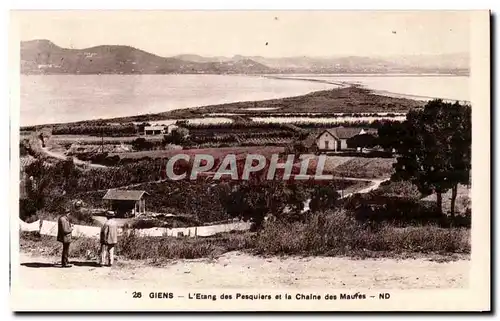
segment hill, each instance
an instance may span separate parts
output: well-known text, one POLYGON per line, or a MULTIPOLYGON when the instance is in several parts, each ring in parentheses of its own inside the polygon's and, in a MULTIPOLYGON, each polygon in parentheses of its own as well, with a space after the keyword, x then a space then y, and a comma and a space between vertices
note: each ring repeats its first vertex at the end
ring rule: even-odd
POLYGON ((258 56, 246 56, 236 55, 232 57, 205 57, 194 54, 184 54, 171 57, 161 57, 130 46, 106 45, 83 49, 72 49, 62 48, 47 40, 34 40, 21 43, 21 72, 25 74, 168 74, 176 73, 185 74, 265 74, 288 73, 372 73, 376 74, 397 73, 424 73, 469 74, 469 58, 467 54, 395 56, 391 57, 338 56, 326 57, 308 57, 302 56, 273 58, 258 56))
POLYGON ((167 58, 161 57, 130 46, 106 45, 83 49, 72 49, 62 48, 47 40, 34 40, 21 43, 21 73, 26 74, 160 74, 183 73, 215 73, 219 74, 230 73, 243 73, 247 74, 271 72, 270 68, 249 59, 238 61, 210 61, 198 62, 188 61, 173 57, 167 58))

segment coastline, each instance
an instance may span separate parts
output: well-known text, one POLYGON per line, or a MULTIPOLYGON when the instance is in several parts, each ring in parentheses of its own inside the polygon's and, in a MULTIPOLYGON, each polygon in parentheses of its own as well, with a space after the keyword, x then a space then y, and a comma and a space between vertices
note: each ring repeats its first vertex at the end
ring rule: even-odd
MULTIPOLYGON (((339 86, 339 88, 344 88, 349 86, 362 88, 367 90, 374 94, 395 98, 402 98, 407 99, 427 101, 435 99, 440 99, 444 101, 453 103, 457 101, 461 103, 470 103, 470 100, 455 99, 442 97, 419 95, 399 93, 387 90, 374 89, 362 84, 347 81, 343 82, 337 82, 318 79, 304 78, 296 78, 303 76, 309 76, 305 74, 303 75, 296 74, 298 75, 280 76, 267 76, 273 79, 293 80, 304 81, 317 82, 339 86), (292 76, 295 78, 288 78, 292 76)), ((365 74, 326 74, 322 75, 311 75, 315 77, 330 77, 332 76, 340 78, 357 77, 363 78, 368 77, 444 77, 469 77, 469 75, 443 74, 365 74)))
MULTIPOLYGON (((90 118, 72 121, 66 121, 51 123, 46 123, 22 125, 20 129, 24 128, 48 126, 58 126, 66 124, 77 124, 89 122, 101 122, 105 121, 122 122, 131 122, 140 119, 153 120, 170 119, 178 119, 198 117, 205 117, 201 114, 208 112, 213 112, 217 113, 217 110, 229 105, 248 104, 255 104, 280 100, 305 98, 326 91, 337 91, 342 89, 357 88, 366 91, 367 94, 381 96, 389 98, 400 99, 422 103, 434 99, 441 99, 446 102, 452 102, 469 103, 465 100, 457 100, 445 98, 406 94, 399 93, 386 90, 372 89, 365 85, 348 81, 342 82, 318 79, 304 78, 308 76, 321 77, 375 77, 412 77, 416 76, 429 77, 430 74, 343 74, 303 74, 302 77, 298 74, 282 74, 278 75, 268 74, 230 74, 218 76, 238 76, 255 77, 282 80, 290 80, 312 82, 327 84, 333 88, 325 90, 314 90, 305 94, 283 96, 283 97, 260 100, 249 100, 233 101, 220 104, 212 104, 178 108, 167 111, 140 114, 136 115, 121 115, 113 117, 99 118, 90 118), (205 111, 199 114, 200 109, 205 111)), ((441 77, 465 77, 460 75, 444 74, 435 74, 432 76, 441 77)), ((248 108, 241 108, 237 113, 238 116, 246 116, 245 110, 250 111, 248 108)), ((292 114, 295 112, 290 110, 286 111, 292 114)), ((265 111, 266 114, 274 112, 272 111, 265 111)), ((384 110, 380 110, 377 112, 384 112, 384 110)), ((401 112, 399 110, 390 112, 401 112)), ((350 113, 347 110, 342 112, 350 113)), ((297 111, 298 114, 302 112, 297 111)))

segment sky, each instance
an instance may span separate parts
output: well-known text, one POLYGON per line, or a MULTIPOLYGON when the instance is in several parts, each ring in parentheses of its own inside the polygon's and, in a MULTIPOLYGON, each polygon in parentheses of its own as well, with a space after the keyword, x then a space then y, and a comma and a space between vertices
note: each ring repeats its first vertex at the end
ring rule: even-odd
POLYGON ((258 55, 268 57, 313 56, 318 57, 342 55, 373 56, 391 56, 429 54, 469 53, 469 40, 470 13, 465 11, 433 11, 393 12, 353 11, 157 11, 26 11, 13 13, 13 26, 21 40, 47 39, 62 47, 80 49, 101 45, 129 45, 162 56, 171 56, 179 54, 196 54, 206 56, 258 55))

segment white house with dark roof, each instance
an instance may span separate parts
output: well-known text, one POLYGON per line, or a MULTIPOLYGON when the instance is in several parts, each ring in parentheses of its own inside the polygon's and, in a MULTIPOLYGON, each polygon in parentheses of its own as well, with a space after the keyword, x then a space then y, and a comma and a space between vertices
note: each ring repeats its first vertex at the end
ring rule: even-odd
POLYGON ((102 199, 107 203, 108 210, 114 211, 118 217, 124 217, 135 216, 146 212, 144 195, 150 195, 146 192, 141 190, 119 190, 109 189, 102 199))
POLYGON ((358 135, 369 134, 375 134, 377 130, 369 129, 358 128, 336 127, 338 128, 326 129, 319 134, 316 139, 316 144, 319 151, 332 151, 334 152, 347 149, 347 140, 353 137, 358 135))

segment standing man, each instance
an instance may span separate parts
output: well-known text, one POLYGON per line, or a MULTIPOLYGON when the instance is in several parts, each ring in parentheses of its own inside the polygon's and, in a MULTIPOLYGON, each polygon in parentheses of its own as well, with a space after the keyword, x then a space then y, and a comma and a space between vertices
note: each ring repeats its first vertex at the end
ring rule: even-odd
POLYGON ((118 232, 116 222, 113 218, 114 218, 114 212, 108 211, 106 215, 107 220, 101 229, 100 238, 101 247, 100 266, 104 265, 106 257, 106 252, 108 257, 108 266, 112 266, 114 259, 114 249, 117 242, 117 236, 118 232))
POLYGON ((70 207, 66 207, 63 215, 59 217, 58 222, 58 227, 57 240, 63 244, 62 253, 62 267, 71 267, 68 260, 70 243, 71 243, 71 236, 73 227, 69 220, 69 216, 71 211, 70 207))

